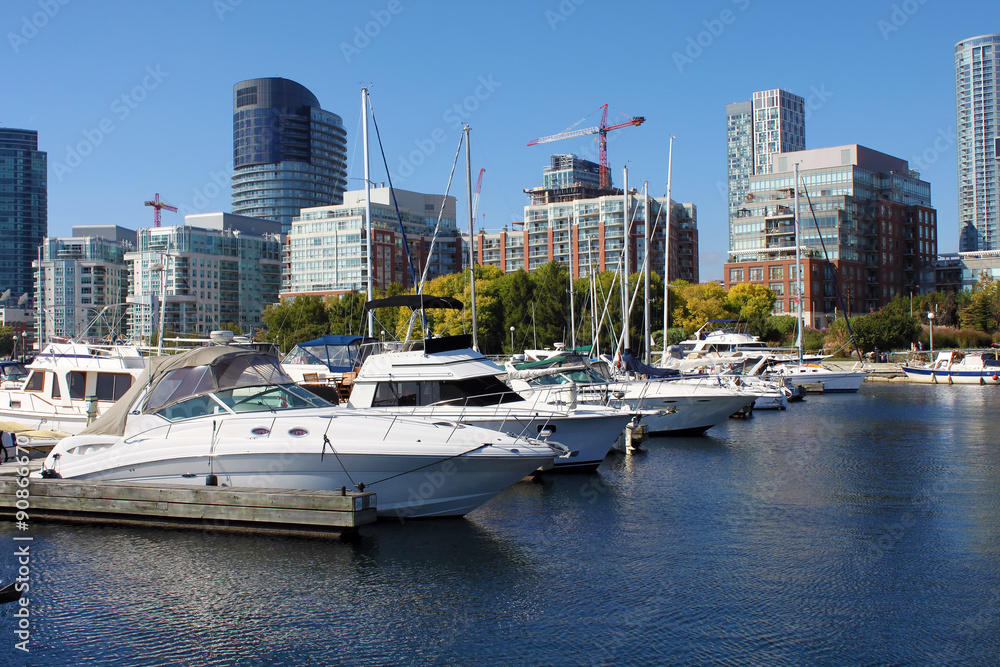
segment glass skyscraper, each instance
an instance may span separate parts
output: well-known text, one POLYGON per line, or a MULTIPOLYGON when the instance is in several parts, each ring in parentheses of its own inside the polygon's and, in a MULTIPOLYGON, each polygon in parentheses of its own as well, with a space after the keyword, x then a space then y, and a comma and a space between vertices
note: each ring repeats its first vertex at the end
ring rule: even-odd
POLYGON ((0 238, 4 239, 0 246, 0 294, 10 289, 9 298, 0 305, 15 305, 27 293, 29 300, 35 291, 32 261, 37 259, 39 247, 47 234, 47 152, 38 151, 38 131, 20 129, 0 128, 0 238))
POLYGON ((998 223, 998 159, 1000 155, 1000 137, 997 124, 998 102, 998 69, 1000 65, 1000 33, 967 38, 955 45, 956 120, 960 252, 1000 250, 1000 229, 998 223))
POLYGON ((321 108, 318 99, 305 87, 293 81, 281 78, 261 78, 239 82, 234 87, 233 144, 234 148, 233 213, 281 222, 283 232, 290 231, 292 219, 300 214, 301 208, 341 204, 346 186, 346 134, 341 117, 321 108))
POLYGON ((771 173, 773 154, 805 150, 805 115, 804 98, 780 89, 753 92, 752 101, 727 104, 727 157, 730 246, 732 251, 734 223, 744 205, 749 188, 751 176, 771 173))

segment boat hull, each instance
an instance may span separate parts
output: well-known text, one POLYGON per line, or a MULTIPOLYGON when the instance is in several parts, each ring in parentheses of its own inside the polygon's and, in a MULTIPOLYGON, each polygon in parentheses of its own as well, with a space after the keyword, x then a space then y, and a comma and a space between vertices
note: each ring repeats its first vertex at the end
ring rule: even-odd
POLYGON ((903 365, 902 369, 911 382, 931 384, 945 384, 996 385, 1000 384, 1000 375, 995 369, 962 371, 907 367, 903 365))
POLYGON ((455 425, 435 425, 422 421, 377 417, 296 419, 292 423, 264 414, 215 420, 194 419, 152 429, 123 438, 94 435, 72 436, 56 447, 60 458, 47 460, 61 477, 100 481, 157 483, 167 485, 205 485, 213 475, 219 485, 260 488, 330 490, 361 487, 377 494, 378 516, 399 518, 465 515, 538 468, 551 464, 555 452, 551 448, 503 437, 495 432, 455 425), (339 439, 337 433, 353 432, 349 442, 339 439))

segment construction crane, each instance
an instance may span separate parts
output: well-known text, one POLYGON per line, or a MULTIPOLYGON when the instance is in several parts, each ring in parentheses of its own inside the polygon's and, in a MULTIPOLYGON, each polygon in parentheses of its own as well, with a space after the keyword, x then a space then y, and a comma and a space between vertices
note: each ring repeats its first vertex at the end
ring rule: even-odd
POLYGON ((577 130, 571 129, 561 133, 539 138, 531 141, 526 145, 530 146, 589 134, 599 134, 599 149, 600 183, 601 188, 609 188, 610 182, 607 155, 606 136, 609 131, 620 129, 625 127, 641 125, 646 119, 641 116, 633 117, 628 121, 609 126, 606 126, 608 103, 599 108, 603 110, 600 126, 591 127, 577 130))
POLYGON ((162 202, 161 203, 159 193, 156 193, 154 200, 149 200, 145 201, 145 205, 154 207, 154 227, 161 227, 161 209, 165 209, 173 212, 177 212, 178 208, 162 202))

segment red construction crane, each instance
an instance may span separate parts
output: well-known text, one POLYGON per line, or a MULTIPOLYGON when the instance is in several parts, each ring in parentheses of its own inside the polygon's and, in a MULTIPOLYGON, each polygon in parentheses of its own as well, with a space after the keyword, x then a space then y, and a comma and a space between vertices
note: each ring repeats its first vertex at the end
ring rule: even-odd
POLYGON ((606 189, 610 184, 609 172, 607 159, 606 138, 607 132, 631 126, 640 126, 646 119, 641 116, 633 117, 627 121, 610 126, 606 126, 608 103, 600 107, 603 111, 600 126, 591 127, 577 130, 571 129, 561 133, 539 138, 529 142, 528 146, 589 134, 599 134, 599 142, 600 186, 606 189))
POLYGON ((159 193, 156 193, 154 200, 145 201, 145 205, 154 207, 154 227, 161 227, 161 209, 165 209, 173 212, 177 212, 178 208, 165 203, 161 202, 159 198, 159 193))

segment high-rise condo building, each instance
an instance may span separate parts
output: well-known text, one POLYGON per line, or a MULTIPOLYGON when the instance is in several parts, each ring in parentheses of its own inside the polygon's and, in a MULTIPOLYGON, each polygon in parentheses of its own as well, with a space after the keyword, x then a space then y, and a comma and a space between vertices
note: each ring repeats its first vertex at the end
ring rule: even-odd
POLYGON ((341 117, 320 107, 318 99, 305 87, 293 81, 281 78, 261 78, 239 82, 234 87, 233 144, 233 214, 267 219, 281 222, 283 232, 289 232, 293 218, 299 215, 302 208, 341 204, 346 186, 346 134, 341 117))
POLYGON ((936 211, 931 204, 930 184, 919 179, 904 160, 858 145, 846 145, 773 155, 770 173, 751 177, 749 190, 737 214, 729 255, 724 271, 726 289, 744 281, 768 286, 777 297, 774 314, 788 314, 796 312, 797 282, 794 165, 800 164, 799 241, 802 257, 802 304, 806 325, 821 328, 846 310, 853 314, 872 312, 886 305, 896 295, 920 294, 921 273, 937 258, 936 211))
POLYGON ((8 294, 0 306, 27 302, 35 292, 35 281, 31 261, 37 260, 39 247, 47 233, 47 153, 38 150, 38 131, 0 127, 0 237, 3 241, 0 245, 0 294, 8 294))
POLYGON ((727 155, 730 250, 733 242, 733 228, 737 212, 743 205, 751 176, 772 173, 772 156, 778 153, 805 150, 805 110, 803 98, 780 89, 753 92, 751 101, 727 104, 727 155))
POLYGON ((1000 67, 1000 33, 968 38, 957 43, 955 49, 956 123, 960 252, 986 252, 1000 250, 1000 226, 998 222, 998 199, 1000 195, 1000 182, 998 178, 998 160, 1000 156, 1000 138, 998 134, 997 115, 1000 110, 998 102, 998 71, 1000 67))
POLYGON ((48 237, 42 241, 38 259, 34 263, 40 278, 35 298, 39 312, 38 327, 45 342, 57 337, 89 337, 110 339, 124 335, 131 268, 124 258, 126 252, 133 250, 136 242, 136 232, 116 225, 73 226, 71 237, 48 237))

